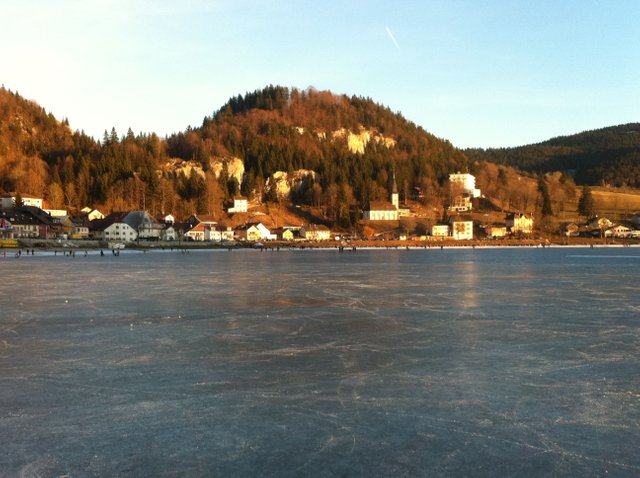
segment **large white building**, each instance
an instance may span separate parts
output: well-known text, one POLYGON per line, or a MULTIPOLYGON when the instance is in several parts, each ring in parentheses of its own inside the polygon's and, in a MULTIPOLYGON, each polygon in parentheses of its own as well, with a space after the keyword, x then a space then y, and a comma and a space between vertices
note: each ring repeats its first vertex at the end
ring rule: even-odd
POLYGON ((451 235, 454 240, 469 240, 473 239, 473 221, 471 218, 462 216, 454 216, 450 218, 451 228, 451 235))
POLYGON ((4 209, 8 209, 12 208, 15 204, 17 196, 20 196, 22 200, 24 206, 31 206, 36 207, 42 209, 43 205, 43 200, 40 198, 24 194, 20 194, 15 192, 11 192, 1 196, 1 207, 4 209))
POLYGON ((248 201, 246 197, 239 196, 233 199, 233 206, 228 209, 228 213, 246 213, 248 210, 248 201))
POLYGON ((449 180, 452 186, 456 186, 471 196, 471 197, 476 198, 481 196, 480 190, 476 188, 476 177, 468 173, 462 173, 458 172, 449 175, 449 180))
POLYGON ((468 173, 457 173, 449 174, 450 192, 451 197, 450 204, 450 209, 456 211, 467 211, 472 209, 471 199, 481 197, 481 191, 476 188, 475 180, 475 176, 468 173))

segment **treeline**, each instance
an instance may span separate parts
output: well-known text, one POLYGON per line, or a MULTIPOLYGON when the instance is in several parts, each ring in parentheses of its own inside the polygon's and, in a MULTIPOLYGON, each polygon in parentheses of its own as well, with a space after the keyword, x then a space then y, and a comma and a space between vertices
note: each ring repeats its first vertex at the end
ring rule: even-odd
POLYGON ((581 133, 569 136, 559 137, 537 144, 513 148, 481 149, 469 149, 465 151, 470 159, 486 161, 513 166, 525 171, 536 172, 570 171, 578 184, 601 185, 608 185, 620 187, 640 187, 640 123, 630 123, 581 133))

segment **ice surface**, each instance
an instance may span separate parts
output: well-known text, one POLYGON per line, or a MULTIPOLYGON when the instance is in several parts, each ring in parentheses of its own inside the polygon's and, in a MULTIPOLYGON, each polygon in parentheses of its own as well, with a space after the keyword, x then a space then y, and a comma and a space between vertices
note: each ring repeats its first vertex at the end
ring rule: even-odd
POLYGON ((438 475, 521 476, 525 475, 636 476, 640 474, 639 274, 640 250, 586 250, 553 249, 362 251, 339 254, 335 251, 193 251, 189 254, 152 252, 68 257, 46 255, 1 259, 0 323, 0 476, 427 476, 438 475))

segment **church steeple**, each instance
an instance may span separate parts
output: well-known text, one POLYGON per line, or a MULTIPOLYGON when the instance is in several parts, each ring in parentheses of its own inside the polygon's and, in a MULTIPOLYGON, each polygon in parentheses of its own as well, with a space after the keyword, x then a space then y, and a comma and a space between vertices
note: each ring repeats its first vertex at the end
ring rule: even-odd
POLYGON ((392 187, 391 202, 393 206, 397 209, 399 209, 399 197, 396 179, 395 175, 395 171, 393 174, 393 182, 392 187))

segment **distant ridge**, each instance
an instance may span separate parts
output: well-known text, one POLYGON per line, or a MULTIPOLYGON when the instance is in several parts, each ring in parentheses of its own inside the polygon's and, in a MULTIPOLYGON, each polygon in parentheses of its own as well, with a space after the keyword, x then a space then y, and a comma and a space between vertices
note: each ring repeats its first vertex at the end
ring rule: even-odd
POLYGON ((631 123, 592 130, 572 135, 556 137, 540 143, 512 148, 468 149, 464 152, 473 160, 482 160, 511 166, 530 172, 571 171, 578 184, 607 185, 622 187, 640 187, 640 123, 631 123))

